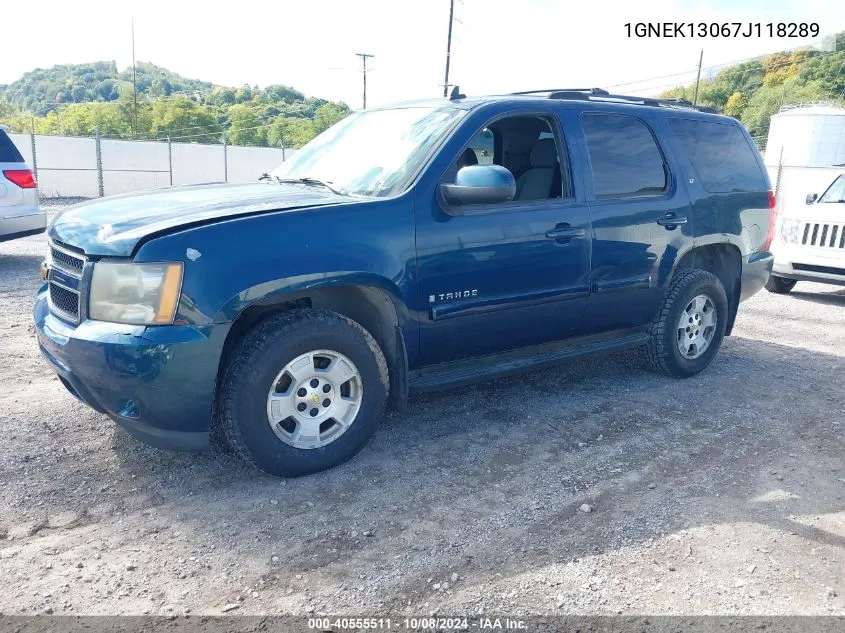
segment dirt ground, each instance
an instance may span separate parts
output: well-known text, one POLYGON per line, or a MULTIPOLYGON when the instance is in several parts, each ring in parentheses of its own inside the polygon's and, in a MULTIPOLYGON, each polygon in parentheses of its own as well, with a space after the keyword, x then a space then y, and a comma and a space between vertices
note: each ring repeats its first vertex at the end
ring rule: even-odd
POLYGON ((554 369, 413 399, 408 415, 391 414, 363 452, 348 464, 319 475, 285 481, 255 473, 227 454, 172 453, 145 447, 67 394, 39 355, 31 324, 31 310, 46 240, 41 235, 0 245, 0 614, 320 614, 405 615, 501 613, 520 614, 845 614, 845 466, 844 459, 845 289, 802 283, 787 297, 762 292, 742 305, 736 327, 709 371, 681 382, 649 373, 634 352, 582 360, 554 369))

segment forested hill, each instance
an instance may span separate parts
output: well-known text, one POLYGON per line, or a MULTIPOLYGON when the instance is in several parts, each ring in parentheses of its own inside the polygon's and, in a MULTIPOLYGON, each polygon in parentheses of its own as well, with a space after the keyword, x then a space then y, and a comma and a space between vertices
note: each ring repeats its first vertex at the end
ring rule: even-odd
MULTIPOLYGON (((845 106, 845 30, 830 38, 830 51, 800 50, 770 55, 720 69, 715 75, 700 82, 698 104, 713 106, 723 113, 737 118, 744 124, 760 144, 768 134, 770 118, 781 106, 804 102, 819 101, 835 102, 845 106)), ((694 84, 670 89, 660 95, 667 97, 678 97, 693 100, 694 84)))
MULTIPOLYGON (((102 101, 106 102, 118 100, 120 84, 132 85, 132 67, 119 72, 114 61, 100 61, 84 64, 58 65, 48 69, 37 69, 26 73, 17 81, 0 89, 0 95, 8 104, 40 116, 55 108, 56 103, 80 103, 102 101)), ((187 78, 150 63, 137 63, 136 75, 138 94, 153 98, 175 94, 191 94, 210 95, 214 88, 211 83, 187 78)))
POLYGON ((220 143, 225 132, 229 143, 246 145, 298 147, 351 111, 345 103, 310 97, 287 85, 227 87, 185 77, 150 63, 140 62, 136 66, 137 110, 135 104, 131 67, 119 72, 114 61, 99 61, 85 64, 63 65, 27 72, 19 80, 0 88, 0 121, 21 132, 34 129, 37 133, 89 136, 97 130, 106 137, 143 139, 173 137, 186 142, 220 143))

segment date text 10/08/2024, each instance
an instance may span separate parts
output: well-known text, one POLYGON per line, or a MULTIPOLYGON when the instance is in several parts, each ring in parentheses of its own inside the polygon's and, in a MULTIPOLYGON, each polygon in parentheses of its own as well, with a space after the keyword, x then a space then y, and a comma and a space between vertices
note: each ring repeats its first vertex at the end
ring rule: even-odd
POLYGON ((364 630, 368 629, 375 630, 435 631, 450 630, 460 630, 464 631, 472 629, 485 630, 508 630, 521 631, 527 629, 527 621, 518 618, 482 617, 471 618, 463 617, 439 617, 432 616, 397 619, 378 617, 317 617, 308 619, 308 628, 321 631, 364 630))
POLYGON ((818 23, 748 23, 738 22, 714 23, 698 22, 642 22, 624 24, 628 38, 738 38, 763 37, 798 38, 817 37, 821 31, 818 23))

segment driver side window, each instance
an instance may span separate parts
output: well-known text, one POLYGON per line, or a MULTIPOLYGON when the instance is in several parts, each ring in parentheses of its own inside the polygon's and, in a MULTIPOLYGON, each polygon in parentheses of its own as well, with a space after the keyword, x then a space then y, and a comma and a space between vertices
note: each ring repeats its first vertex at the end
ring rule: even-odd
POLYGON ((490 165, 494 164, 494 144, 495 144, 493 131, 485 127, 476 134, 462 154, 458 159, 457 164, 458 168, 470 165, 490 165))
POLYGON ((500 119, 480 130, 471 140, 454 162, 450 171, 452 183, 460 168, 473 165, 499 165, 508 169, 513 175, 516 182, 515 201, 573 198, 572 183, 566 154, 554 128, 546 118, 537 116, 515 116, 500 119))

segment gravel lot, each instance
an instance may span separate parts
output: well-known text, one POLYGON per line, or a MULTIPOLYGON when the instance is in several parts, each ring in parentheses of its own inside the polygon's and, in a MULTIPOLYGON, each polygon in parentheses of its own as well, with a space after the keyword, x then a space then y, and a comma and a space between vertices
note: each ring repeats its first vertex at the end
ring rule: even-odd
POLYGON ((635 353, 610 355, 478 386, 413 398, 408 415, 391 414, 363 453, 348 464, 319 475, 286 481, 258 474, 228 455, 171 453, 145 447, 67 394, 37 352, 30 315, 46 239, 41 236, 0 244, 0 579, 0 614, 181 614, 185 613, 423 615, 432 614, 845 614, 845 480, 842 379, 845 368, 845 289, 801 283, 789 297, 761 292, 742 306, 733 337, 727 339, 713 367, 698 377, 679 382, 647 372, 635 353))

